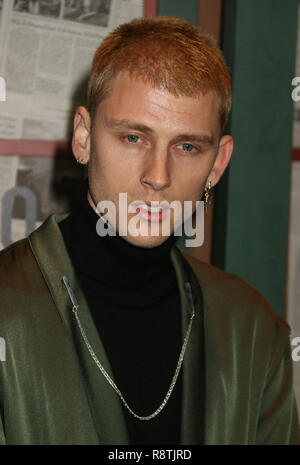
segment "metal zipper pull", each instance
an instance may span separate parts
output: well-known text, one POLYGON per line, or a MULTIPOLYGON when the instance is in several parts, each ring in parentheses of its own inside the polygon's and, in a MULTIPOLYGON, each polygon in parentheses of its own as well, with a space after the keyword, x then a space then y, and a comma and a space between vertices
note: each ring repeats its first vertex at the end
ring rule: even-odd
POLYGON ((73 310, 74 312, 78 310, 79 305, 74 293, 70 285, 67 277, 63 275, 62 279, 63 283, 66 288, 70 299, 73 307, 73 310))
POLYGON ((195 315, 195 310, 194 306, 193 299, 192 291, 190 282, 187 281, 183 284, 185 284, 185 288, 188 296, 189 303, 191 316, 194 317, 195 315))

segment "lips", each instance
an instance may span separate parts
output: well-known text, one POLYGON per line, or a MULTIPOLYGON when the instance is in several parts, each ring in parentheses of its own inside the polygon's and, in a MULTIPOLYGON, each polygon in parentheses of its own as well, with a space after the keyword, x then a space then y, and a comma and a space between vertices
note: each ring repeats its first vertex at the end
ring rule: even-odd
POLYGON ((169 211, 169 206, 168 202, 150 201, 138 201, 131 204, 136 208, 136 212, 139 216, 142 219, 153 222, 161 222, 165 217, 169 211))

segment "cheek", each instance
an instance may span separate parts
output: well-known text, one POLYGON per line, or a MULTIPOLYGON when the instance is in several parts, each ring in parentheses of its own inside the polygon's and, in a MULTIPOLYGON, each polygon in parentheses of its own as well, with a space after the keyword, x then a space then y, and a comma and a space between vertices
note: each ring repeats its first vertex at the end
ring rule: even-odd
POLYGON ((93 146, 91 160, 94 159, 92 164, 97 171, 104 173, 114 173, 115 177, 120 178, 127 177, 128 182, 129 181, 138 168, 138 159, 129 154, 125 153, 120 143, 114 138, 109 135, 105 135, 101 137, 98 135, 98 140, 93 146))
POLYGON ((210 171, 202 166, 197 166, 191 170, 189 169, 178 171, 177 178, 173 184, 178 199, 187 200, 200 200, 201 197, 206 184, 206 180, 208 175, 210 171))
POLYGON ((90 180, 96 188, 98 192, 110 199, 115 198, 119 192, 126 192, 131 190, 131 186, 134 182, 135 176, 134 177, 135 170, 127 166, 128 164, 120 162, 119 158, 109 151, 104 150, 100 150, 100 147, 97 147, 97 151, 93 151, 89 165, 89 178, 90 180))

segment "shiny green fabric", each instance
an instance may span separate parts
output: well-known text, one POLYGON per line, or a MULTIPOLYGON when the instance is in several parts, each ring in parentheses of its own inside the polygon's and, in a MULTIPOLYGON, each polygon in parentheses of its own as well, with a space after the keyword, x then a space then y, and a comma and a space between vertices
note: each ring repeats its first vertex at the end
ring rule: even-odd
MULTIPOLYGON (((61 278, 66 275, 78 301, 81 321, 93 349, 112 378, 113 374, 106 354, 93 321, 84 295, 77 281, 57 223, 65 217, 53 214, 42 226, 25 239, 0 252, 0 335, 6 341, 6 360, 0 362, 0 444, 92 444, 123 445, 130 444, 120 399, 97 368, 85 345, 72 312, 70 300, 61 278)), ((183 364, 183 402, 181 436, 181 444, 300 444, 300 434, 292 382, 292 368, 288 325, 279 318, 261 295, 239 278, 197 260, 173 247, 171 256, 180 288, 182 316, 182 338, 185 334, 189 320, 188 297, 185 292, 184 281, 190 281, 196 313, 183 364)))

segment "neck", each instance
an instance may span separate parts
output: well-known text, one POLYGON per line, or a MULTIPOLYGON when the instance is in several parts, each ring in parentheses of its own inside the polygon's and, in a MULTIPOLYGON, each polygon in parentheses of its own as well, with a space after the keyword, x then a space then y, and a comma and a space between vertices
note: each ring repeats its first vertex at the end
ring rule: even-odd
POLYGON ((131 309, 147 306, 162 298, 177 285, 176 277, 170 256, 171 249, 175 244, 176 238, 173 234, 161 245, 151 248, 146 248, 135 246, 119 235, 100 237, 96 231, 96 223, 100 219, 90 193, 85 189, 78 207, 67 219, 60 223, 68 251, 77 272, 87 284, 98 292, 101 287, 103 298, 117 303, 130 302, 131 309))

